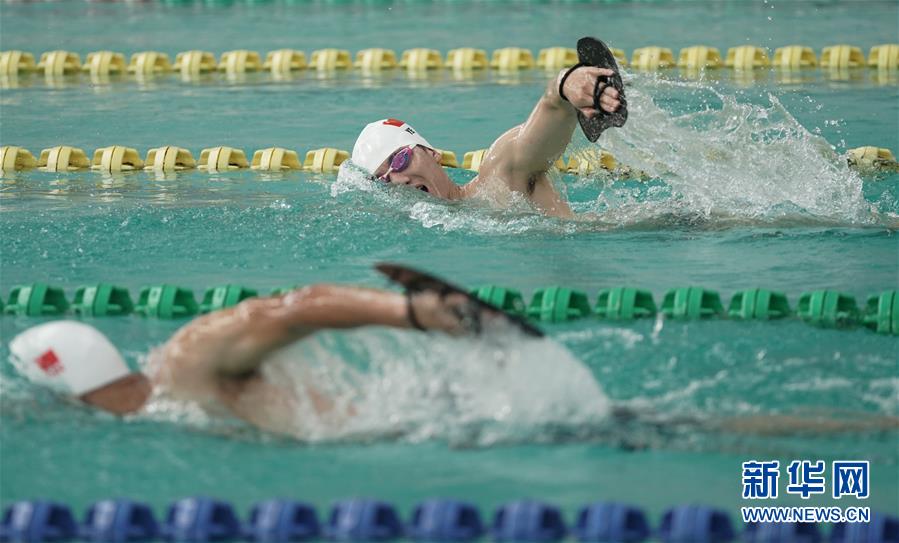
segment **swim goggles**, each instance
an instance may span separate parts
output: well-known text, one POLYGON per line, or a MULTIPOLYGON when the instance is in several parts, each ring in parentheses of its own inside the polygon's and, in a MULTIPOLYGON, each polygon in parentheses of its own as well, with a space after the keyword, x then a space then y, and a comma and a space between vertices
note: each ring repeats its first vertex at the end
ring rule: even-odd
POLYGON ((392 173, 401 172, 408 168, 412 159, 414 150, 417 144, 413 144, 402 148, 397 151, 390 157, 388 170, 382 176, 377 176, 377 180, 385 182, 389 182, 389 175, 392 173))

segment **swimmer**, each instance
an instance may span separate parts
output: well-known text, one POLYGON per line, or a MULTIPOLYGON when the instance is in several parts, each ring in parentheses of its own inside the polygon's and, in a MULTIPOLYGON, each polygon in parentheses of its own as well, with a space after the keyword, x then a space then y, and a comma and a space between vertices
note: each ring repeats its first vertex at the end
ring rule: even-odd
POLYGON ((590 141, 596 141, 602 131, 611 126, 622 126, 627 118, 624 91, 614 58, 605 44, 592 38, 583 38, 578 43, 579 64, 560 72, 549 84, 526 121, 502 134, 489 148, 480 166, 478 176, 462 187, 453 183, 440 165, 441 153, 406 122, 395 119, 383 119, 366 125, 356 140, 350 162, 343 169, 355 166, 376 180, 387 184, 408 186, 442 199, 455 200, 477 197, 489 197, 498 202, 501 194, 516 193, 522 195, 539 210, 549 216, 572 217, 573 213, 567 202, 555 188, 548 173, 568 145, 578 121, 590 141))
MULTIPOLYGON (((279 296, 246 299, 236 306, 196 318, 179 330, 152 356, 150 373, 131 372, 117 348, 95 327, 76 321, 54 321, 29 328, 10 341, 11 360, 18 371, 35 383, 45 385, 100 410, 123 416, 141 411, 156 392, 174 399, 195 402, 211 412, 227 412, 264 430, 293 436, 301 425, 292 386, 264 379, 261 368, 277 351, 324 329, 348 329, 366 326, 384 326, 401 329, 433 330, 455 336, 480 333, 483 322, 495 319, 507 321, 531 337, 541 333, 528 324, 470 296, 461 289, 429 275, 397 265, 379 264, 377 269, 407 289, 406 294, 387 291, 328 284, 311 285, 279 296)), ((332 420, 352 416, 353 412, 333 413, 339 407, 308 383, 304 384, 316 412, 332 420)))
MULTIPOLYGON (((139 414, 156 395, 197 404, 208 412, 229 414, 268 432, 303 438, 304 414, 338 426, 356 416, 353 405, 340 405, 310 382, 302 383, 285 382, 265 376, 263 366, 277 358, 278 352, 323 330, 346 330, 370 325, 438 332, 455 336, 478 335, 486 322, 505 322, 526 336, 541 337, 542 333, 531 325, 467 294, 464 290, 422 272, 397 265, 379 264, 377 269, 408 290, 404 293, 329 284, 311 285, 279 296, 246 299, 236 306, 196 318, 176 332, 163 346, 151 354, 148 373, 131 371, 117 348, 95 327, 76 321, 54 321, 29 328, 10 341, 11 361, 18 372, 37 384, 45 385, 84 404, 117 415, 139 414), (315 413, 303 412, 296 395, 297 383, 302 387, 315 413)), ((682 429, 756 435, 785 435, 896 431, 899 427, 899 418, 892 416, 867 416, 845 420, 764 414, 712 420, 643 412, 619 404, 609 413, 611 426, 596 427, 596 436, 623 434, 622 444, 633 444, 630 434, 637 428, 682 429)))

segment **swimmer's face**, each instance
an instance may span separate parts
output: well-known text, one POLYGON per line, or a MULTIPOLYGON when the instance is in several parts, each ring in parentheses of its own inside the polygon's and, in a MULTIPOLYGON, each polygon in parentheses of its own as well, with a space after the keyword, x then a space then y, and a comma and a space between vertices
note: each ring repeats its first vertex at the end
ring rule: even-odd
MULTIPOLYGON (((391 171, 383 181, 393 185, 405 185, 443 199, 459 199, 459 187, 452 182, 440 164, 440 152, 421 146, 416 146, 413 150, 411 160, 406 168, 401 171, 391 171)), ((374 177, 381 178, 389 169, 389 165, 393 157, 393 153, 380 166, 375 172, 374 177)))

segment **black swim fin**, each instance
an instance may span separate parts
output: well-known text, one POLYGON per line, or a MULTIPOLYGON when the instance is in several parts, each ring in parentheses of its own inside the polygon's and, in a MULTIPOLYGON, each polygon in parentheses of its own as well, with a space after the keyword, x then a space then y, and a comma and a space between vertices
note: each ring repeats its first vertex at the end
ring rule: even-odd
POLYGON ((481 300, 462 289, 430 274, 403 265, 388 263, 377 263, 374 268, 393 282, 402 286, 411 294, 427 291, 434 292, 441 296, 449 294, 460 294, 467 299, 466 304, 470 310, 459 316, 466 321, 466 325, 472 333, 476 334, 480 333, 482 316, 487 313, 496 318, 502 319, 528 336, 540 338, 545 336, 541 330, 520 317, 506 313, 502 309, 481 300))
POLYGON ((590 37, 584 37, 577 41, 577 51, 580 64, 614 70, 614 76, 601 76, 594 91, 594 107, 598 110, 598 114, 588 119, 578 110, 578 119, 583 132, 589 141, 595 142, 605 130, 611 127, 622 127, 626 122, 628 114, 624 88, 617 63, 610 49, 600 40, 590 37), (620 107, 612 114, 600 108, 599 100, 604 87, 599 83, 604 83, 613 87, 619 92, 620 107))

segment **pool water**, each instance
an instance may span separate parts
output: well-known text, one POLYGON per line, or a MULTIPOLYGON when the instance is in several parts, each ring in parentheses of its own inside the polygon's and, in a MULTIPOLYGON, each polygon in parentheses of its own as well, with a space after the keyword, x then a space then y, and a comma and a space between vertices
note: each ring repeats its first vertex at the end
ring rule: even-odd
MULTIPOLYGON (((622 163, 647 174, 647 182, 609 174, 556 179, 581 219, 569 221, 541 217, 523 204, 502 210, 485 203, 444 204, 423 194, 377 187, 364 180, 309 173, 122 174, 21 172, 4 174, 0 189, 1 291, 36 280, 65 287, 70 300, 76 286, 103 281, 130 288, 165 282, 195 290, 233 282, 260 290, 325 281, 385 287, 371 264, 387 260, 422 267, 467 286, 499 284, 530 294, 543 286, 562 285, 586 291, 593 303, 600 288, 632 285, 653 291, 657 304, 668 289, 696 284, 720 292, 725 303, 736 290, 761 286, 785 292, 794 308, 801 292, 832 287, 860 300, 899 284, 899 174, 862 176, 846 167, 846 150, 868 144, 899 151, 899 86, 894 75, 864 69, 841 75, 819 70, 786 76, 777 72, 688 74, 627 72, 630 118, 626 128, 605 133, 599 143, 622 163)), ((639 504, 656 516, 673 504, 699 501, 736 511, 741 505, 740 465, 748 459, 870 459, 872 496, 863 504, 880 511, 899 513, 899 435, 896 430, 825 434, 793 431, 763 436, 720 427, 724 420, 786 415, 819 420, 878 420, 899 415, 899 342, 864 329, 816 329, 793 319, 776 322, 579 321, 545 326, 548 339, 535 345, 510 336, 464 341, 370 328, 346 335, 326 334, 288 354, 341 386, 364 392, 369 408, 357 432, 311 443, 260 433, 234 421, 213 420, 188 407, 158 403, 150 413, 122 421, 66 402, 21 380, 7 361, 9 339, 40 320, 8 316, 0 318, 0 499, 5 502, 44 495, 80 507, 111 494, 137 497, 159 507, 182 495, 213 494, 245 508, 256 500, 284 494, 322 505, 349 495, 380 496, 405 509, 428 496, 463 496, 487 510, 509 499, 532 495, 560 505, 569 513, 583 503, 607 498, 639 504), (631 423, 610 422, 604 415, 609 405, 639 413, 631 423), (601 388, 583 387, 584 366, 601 388), (342 381, 345 367, 353 368, 355 381, 342 381)), ((628 52, 639 46, 737 45, 856 44, 863 48, 897 41, 895 2, 738 3, 724 2, 513 3, 455 2, 98 3, 0 4, 0 48, 39 52, 62 48, 85 54, 94 50, 208 50, 342 47, 354 51, 368 47, 526 47, 571 46, 580 35, 596 34, 628 52)), ((218 75, 186 83, 174 75, 141 82, 127 77, 98 83, 85 76, 52 82, 26 76, 0 90, 0 144, 40 149, 66 143, 89 151, 115 143, 140 150, 173 144, 193 151, 224 144, 248 151, 277 145, 300 151, 327 146, 350 150, 362 123, 391 115, 408 121, 437 146, 457 153, 483 148, 504 130, 524 120, 548 80, 541 71, 457 78, 444 71, 426 76, 301 73, 286 81, 258 73, 234 80, 218 75)), ((130 317, 90 320, 113 340, 135 367, 183 323, 130 317)), ((568 154, 591 148, 577 133, 568 154)), ((855 505, 821 496, 810 505, 855 505)), ((451 178, 462 184, 475 174, 452 169, 451 178)), ((782 494, 776 505, 799 504, 800 499, 782 494)))

